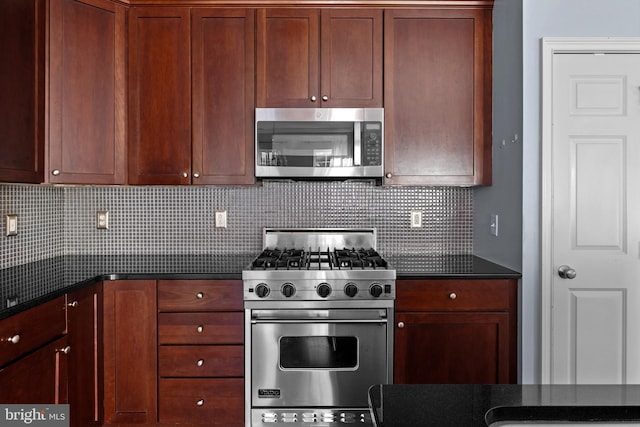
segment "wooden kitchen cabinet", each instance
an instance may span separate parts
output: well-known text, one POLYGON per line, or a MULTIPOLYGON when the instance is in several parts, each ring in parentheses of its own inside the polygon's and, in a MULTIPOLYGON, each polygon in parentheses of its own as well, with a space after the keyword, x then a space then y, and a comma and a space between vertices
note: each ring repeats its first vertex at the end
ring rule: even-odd
POLYGON ((104 419, 107 424, 129 423, 136 424, 157 423, 157 319, 156 282, 152 280, 115 280, 107 283, 103 288, 104 332, 104 419))
POLYGON ((45 59, 46 0, 2 0, 0 4, 0 27, 2 31, 0 42, 0 150, 0 181, 11 182, 41 183, 44 175, 45 59))
POLYGON ((517 281, 510 279, 485 279, 443 280, 397 280, 397 289, 395 324, 394 383, 470 384, 517 383, 517 281))
POLYGON ((77 427, 102 426, 103 413, 103 399, 104 395, 103 384, 103 333, 102 282, 67 294, 67 327, 68 339, 71 350, 69 354, 69 361, 68 400, 70 407, 70 425, 77 427))
POLYGON ((158 369, 159 423, 184 423, 240 427, 244 425, 244 326, 242 284, 241 280, 159 280, 158 285, 158 369))
POLYGON ((382 29, 382 11, 375 9, 315 9, 293 8, 269 8, 258 10, 257 59, 257 107, 382 107, 382 29))
POLYGON ((0 402, 8 404, 30 404, 67 403, 67 373, 70 348, 66 337, 65 298, 60 297, 0 321, 0 402))
POLYGON ((390 9, 385 11, 385 81, 384 85, 385 113, 385 184, 434 185, 490 185, 492 168, 491 160, 492 32, 492 12, 490 7, 482 8, 430 9, 390 9))
POLYGON ((152 8, 136 7, 131 10, 129 42, 130 78, 130 131, 128 147, 129 184, 254 184, 254 144, 253 121, 254 99, 254 55, 255 11, 251 9, 188 8, 156 7, 152 8))
POLYGON ((106 184, 125 184, 125 20, 126 8, 109 0, 51 0, 49 4, 49 93, 48 100, 49 122, 46 181, 52 183, 106 184))

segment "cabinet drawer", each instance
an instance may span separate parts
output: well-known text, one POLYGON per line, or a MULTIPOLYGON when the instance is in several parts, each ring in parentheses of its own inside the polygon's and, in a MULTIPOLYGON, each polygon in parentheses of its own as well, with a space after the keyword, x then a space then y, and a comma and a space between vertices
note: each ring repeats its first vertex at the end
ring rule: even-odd
POLYGON ((242 280, 158 280, 158 311, 231 311, 243 309, 242 294, 242 280))
POLYGON ((244 426, 244 380, 239 378, 227 379, 159 379, 159 422, 164 423, 183 423, 231 426, 244 426))
POLYGON ((160 344, 242 344, 244 340, 244 327, 243 323, 244 317, 243 312, 226 312, 222 313, 158 313, 158 336, 160 344))
POLYGON ((66 331, 65 297, 62 296, 0 321, 0 366, 5 364, 43 345, 59 336, 63 335, 66 331))
POLYGON ((486 280, 482 279, 471 279, 467 280, 397 280, 397 292, 395 305, 396 311, 468 311, 472 310, 487 311, 505 311, 515 307, 517 295, 517 285, 515 280, 501 279, 486 280))
POLYGON ((244 347, 240 345, 234 346, 159 346, 159 376, 164 377, 242 377, 244 373, 244 347))

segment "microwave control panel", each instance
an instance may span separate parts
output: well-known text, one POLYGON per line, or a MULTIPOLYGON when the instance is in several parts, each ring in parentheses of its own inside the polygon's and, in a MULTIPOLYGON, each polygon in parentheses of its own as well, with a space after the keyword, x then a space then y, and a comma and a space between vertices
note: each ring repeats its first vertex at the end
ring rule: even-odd
POLYGON ((382 165, 382 126, 381 122, 363 122, 363 131, 362 140, 363 144, 362 157, 362 166, 377 166, 382 165))

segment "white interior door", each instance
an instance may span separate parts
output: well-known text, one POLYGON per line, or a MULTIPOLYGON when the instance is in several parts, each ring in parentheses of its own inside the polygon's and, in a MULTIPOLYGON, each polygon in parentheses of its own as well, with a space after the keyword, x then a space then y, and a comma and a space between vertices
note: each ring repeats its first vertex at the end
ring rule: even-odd
POLYGON ((550 340, 549 379, 551 383, 589 384, 602 383, 620 384, 640 382, 640 53, 598 53, 574 52, 553 54, 551 77, 551 125, 548 170, 551 174, 549 184, 550 219, 548 223, 549 242, 546 274, 551 306, 548 335, 550 340))

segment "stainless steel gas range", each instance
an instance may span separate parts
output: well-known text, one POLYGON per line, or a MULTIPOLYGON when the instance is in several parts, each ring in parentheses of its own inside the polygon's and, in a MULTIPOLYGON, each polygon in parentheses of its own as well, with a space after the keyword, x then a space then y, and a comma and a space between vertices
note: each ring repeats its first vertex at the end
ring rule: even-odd
POLYGON ((246 404, 245 425, 249 427, 263 426, 284 422, 299 426, 334 426, 344 424, 372 425, 367 402, 367 390, 372 384, 391 383, 393 362, 393 313, 396 271, 376 252, 376 229, 264 229, 263 251, 243 272, 245 319, 245 400, 246 404))

